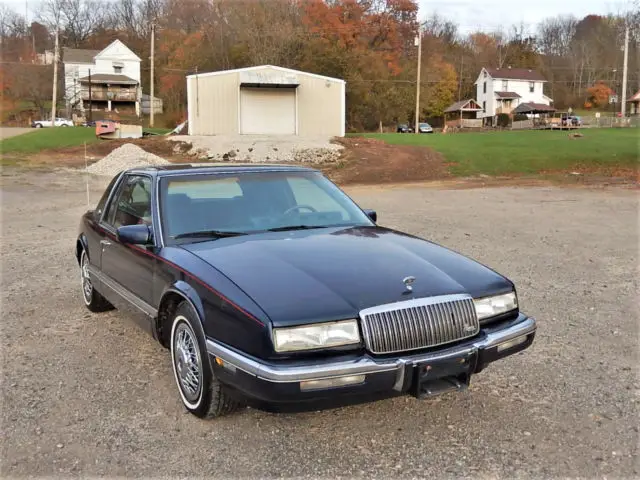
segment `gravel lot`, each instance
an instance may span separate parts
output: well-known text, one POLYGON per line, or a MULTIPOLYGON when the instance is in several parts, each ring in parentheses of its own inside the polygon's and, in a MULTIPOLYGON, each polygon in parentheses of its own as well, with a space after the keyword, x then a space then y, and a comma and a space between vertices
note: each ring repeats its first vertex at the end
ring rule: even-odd
MULTIPOLYGON (((42 173, 15 174, 5 171, 2 177, 2 477, 39 476, 206 476, 210 478, 336 477, 397 478, 436 477, 591 477, 638 478, 638 418, 640 397, 638 387, 638 191, 543 188, 440 189, 410 186, 355 188, 348 190, 363 207, 377 208, 381 224, 410 231, 470 255, 512 278, 517 284, 523 310, 539 319, 539 333, 531 349, 492 366, 474 378, 468 391, 421 402, 409 397, 317 413, 271 414, 249 409, 214 422, 200 421, 182 409, 172 377, 169 354, 116 311, 95 316, 83 308, 73 249, 79 217, 87 204, 82 175, 42 173)), ((104 179, 93 185, 91 203, 96 203, 104 179)))
POLYGON ((245 162, 259 162, 280 163, 284 162, 319 163, 336 161, 340 155, 341 145, 332 143, 330 138, 325 136, 315 137, 308 137, 281 135, 222 135, 202 136, 177 135, 166 137, 169 141, 192 143, 190 153, 198 157, 202 160, 207 159, 215 161, 230 160, 245 162))

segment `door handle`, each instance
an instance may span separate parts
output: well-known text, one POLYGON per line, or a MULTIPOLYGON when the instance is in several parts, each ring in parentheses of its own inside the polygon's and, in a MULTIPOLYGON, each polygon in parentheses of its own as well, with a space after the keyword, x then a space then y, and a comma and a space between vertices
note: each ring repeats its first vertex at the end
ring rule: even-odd
POLYGON ((104 247, 104 246, 108 246, 111 245, 111 242, 107 240, 100 240, 100 244, 104 247))

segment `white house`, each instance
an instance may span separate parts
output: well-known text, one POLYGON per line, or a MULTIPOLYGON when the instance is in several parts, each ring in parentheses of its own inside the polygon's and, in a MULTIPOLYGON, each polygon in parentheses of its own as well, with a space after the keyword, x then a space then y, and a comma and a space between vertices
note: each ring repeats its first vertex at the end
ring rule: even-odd
POLYGON ((545 110, 544 106, 549 107, 553 100, 543 93, 543 86, 546 80, 538 71, 527 69, 506 67, 508 68, 483 68, 475 82, 478 102, 484 110, 477 113, 477 118, 483 118, 487 124, 493 124, 496 116, 501 113, 510 114, 519 105, 526 103, 530 105, 539 106, 541 110, 545 110))
POLYGON ((91 110, 117 111, 122 113, 135 112, 139 117, 140 113, 141 88, 140 83, 140 58, 123 43, 118 39, 102 50, 91 50, 64 48, 62 61, 64 65, 65 83, 65 97, 68 109, 80 111, 83 115, 91 103, 91 110))

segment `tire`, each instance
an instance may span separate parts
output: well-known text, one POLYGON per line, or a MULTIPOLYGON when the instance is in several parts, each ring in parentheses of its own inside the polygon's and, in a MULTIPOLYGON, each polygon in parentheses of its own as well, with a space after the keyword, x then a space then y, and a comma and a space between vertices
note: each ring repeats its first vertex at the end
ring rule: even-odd
POLYGON ((220 382, 216 379, 211 366, 206 348, 205 340, 200 328, 198 316, 188 302, 184 301, 176 309, 172 322, 170 344, 172 366, 177 387, 183 404, 190 413, 200 418, 210 419, 220 417, 236 410, 241 406, 239 402, 228 396, 220 382))
POLYGON ((88 257, 85 250, 83 249, 81 254, 80 263, 81 287, 82 291, 81 292, 85 306, 91 311, 96 313, 110 310, 114 308, 102 295, 93 288, 87 269, 89 262, 88 257))
POLYGON ((42 124, 38 123, 36 125, 35 123, 35 128, 43 128, 42 124))

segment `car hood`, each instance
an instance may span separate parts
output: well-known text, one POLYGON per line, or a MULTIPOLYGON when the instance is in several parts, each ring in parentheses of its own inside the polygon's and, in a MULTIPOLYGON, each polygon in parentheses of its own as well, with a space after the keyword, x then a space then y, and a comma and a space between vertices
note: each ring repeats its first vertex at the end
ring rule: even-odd
POLYGON ((468 293, 475 297, 508 291, 514 287, 510 281, 492 270, 466 257, 428 241, 382 227, 351 227, 347 228, 327 228, 299 231, 263 233, 196 243, 182 246, 225 275, 256 302, 270 318, 275 327, 357 317, 361 309, 377 305, 417 298, 447 294, 468 293), (415 277, 412 292, 407 292, 403 279, 409 276, 415 277))

